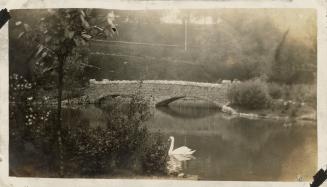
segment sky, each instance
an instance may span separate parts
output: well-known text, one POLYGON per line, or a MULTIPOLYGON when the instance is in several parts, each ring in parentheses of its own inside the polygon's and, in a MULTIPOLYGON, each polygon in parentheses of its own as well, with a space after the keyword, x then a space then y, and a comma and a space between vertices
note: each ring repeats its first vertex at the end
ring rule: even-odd
MULTIPOLYGON (((292 9, 287 8, 283 9, 219 9, 208 11, 192 11, 189 15, 189 23, 194 24, 204 24, 208 25, 213 24, 221 24, 226 21, 226 17, 236 20, 241 20, 240 17, 246 17, 254 20, 259 18, 264 19, 269 19, 282 31, 289 30, 289 35, 294 38, 309 43, 312 41, 312 37, 316 37, 317 28, 316 27, 316 11, 313 9, 292 9)), ((183 19, 186 11, 175 9, 173 10, 165 10, 160 19, 161 23, 179 24, 183 24, 183 19)))

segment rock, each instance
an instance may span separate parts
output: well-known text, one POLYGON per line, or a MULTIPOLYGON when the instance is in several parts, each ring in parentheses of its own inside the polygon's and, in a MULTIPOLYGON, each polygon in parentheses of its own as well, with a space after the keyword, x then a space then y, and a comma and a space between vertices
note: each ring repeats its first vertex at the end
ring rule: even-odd
POLYGON ((236 113, 237 115, 237 111, 230 107, 226 105, 222 106, 222 110, 221 108, 222 112, 223 112, 235 115, 236 113))
POLYGON ((91 84, 96 84, 97 81, 94 79, 90 79, 89 82, 91 84))
POLYGON ((102 84, 108 84, 109 82, 109 80, 107 79, 103 79, 102 82, 102 84))
POLYGON ((184 173, 180 173, 179 172, 178 177, 184 177, 186 175, 184 173))
POLYGON ((317 120, 316 115, 316 113, 309 113, 311 114, 306 114, 302 115, 297 118, 298 120, 302 120, 315 121, 317 120))
POLYGON ((232 83, 231 80, 222 80, 222 84, 231 84, 232 83))
POLYGON ((234 78, 233 83, 241 83, 241 81, 237 79, 235 79, 234 78))
POLYGON ((259 115, 258 114, 246 113, 239 113, 239 116, 242 117, 252 119, 258 119, 259 117, 259 115))

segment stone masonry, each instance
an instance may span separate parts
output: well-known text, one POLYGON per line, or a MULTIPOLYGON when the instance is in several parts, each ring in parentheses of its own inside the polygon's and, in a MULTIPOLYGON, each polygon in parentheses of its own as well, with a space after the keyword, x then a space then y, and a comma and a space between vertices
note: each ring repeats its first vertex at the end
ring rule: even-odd
POLYGON ((167 105, 175 100, 180 99, 185 97, 192 98, 196 98, 212 102, 221 107, 228 103, 227 92, 229 84, 225 83, 225 84, 202 83, 198 82, 178 81, 155 80, 133 81, 110 81, 106 79, 98 81, 91 79, 89 88, 85 90, 85 94, 88 98, 91 103, 95 103, 101 99, 110 96, 129 96, 139 94, 145 97, 150 100, 152 105, 159 106, 167 105))

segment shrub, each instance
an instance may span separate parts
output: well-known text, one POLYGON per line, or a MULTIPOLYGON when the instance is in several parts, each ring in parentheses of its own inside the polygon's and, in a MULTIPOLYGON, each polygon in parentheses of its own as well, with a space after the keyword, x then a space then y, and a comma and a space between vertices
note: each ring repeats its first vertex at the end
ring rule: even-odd
MULTIPOLYGON (((110 174, 114 175, 118 172, 132 171, 136 174, 152 173, 159 174, 166 174, 166 162, 168 150, 166 144, 163 142, 160 134, 151 134, 143 122, 151 116, 147 102, 143 98, 135 96, 131 100, 127 111, 121 111, 118 105, 111 110, 106 112, 106 118, 107 126, 95 128, 90 126, 82 120, 75 119, 62 126, 61 136, 63 144, 63 161, 65 176, 94 176, 106 174, 110 174)), ((32 107, 34 113, 29 114, 33 120, 31 125, 24 125, 24 116, 18 117, 21 112, 11 104, 10 109, 13 114, 10 123, 10 143, 12 148, 22 152, 20 147, 23 140, 31 143, 40 152, 52 157, 48 160, 42 160, 41 164, 49 165, 56 171, 60 166, 60 159, 57 153, 59 149, 56 136, 55 122, 55 112, 48 113, 46 106, 40 106, 40 110, 37 110, 36 105, 21 105, 24 110, 28 106, 32 107), (16 118, 23 119, 22 121, 17 121, 16 118), (22 125, 22 129, 17 128, 22 125)))
POLYGON ((282 98, 284 94, 284 90, 283 86, 280 85, 276 83, 272 82, 273 83, 269 83, 268 86, 269 94, 272 98, 276 99, 280 99, 282 98))
POLYGON ((228 92, 228 97, 232 104, 235 105, 246 108, 251 109, 259 109, 267 107, 270 102, 271 98, 269 94, 267 84, 259 79, 255 79, 239 83, 233 83, 229 89, 228 92))
POLYGON ((141 160, 143 172, 146 174, 158 174, 160 175, 167 174, 167 168, 168 152, 168 148, 167 144, 163 141, 163 137, 160 133, 159 134, 151 135, 153 136, 149 137, 149 141, 145 142, 147 145, 144 146, 144 149, 143 154, 141 160))
POLYGON ((316 85, 302 84, 296 84, 289 86, 289 88, 287 89, 288 95, 288 99, 293 100, 299 102, 304 102, 309 103, 315 106, 316 105, 317 93, 317 89, 316 85))
POLYGON ((75 126, 74 128, 68 129, 64 135, 64 140, 66 147, 66 158, 77 167, 69 169, 69 173, 76 173, 80 172, 80 175, 89 176, 101 174, 114 173, 119 170, 132 171, 137 174, 148 173, 165 174, 166 166, 166 155, 168 151, 159 134, 150 134, 143 122, 150 116, 147 103, 143 98, 135 96, 131 100, 128 111, 121 112, 118 105, 107 113, 107 128, 93 128, 86 126, 75 126))

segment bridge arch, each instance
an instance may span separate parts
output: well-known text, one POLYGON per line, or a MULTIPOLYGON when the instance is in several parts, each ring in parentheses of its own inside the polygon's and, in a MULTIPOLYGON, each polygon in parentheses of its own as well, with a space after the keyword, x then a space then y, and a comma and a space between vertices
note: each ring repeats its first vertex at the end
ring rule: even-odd
POLYGON ((156 102, 155 105, 156 106, 160 107, 161 106, 168 106, 169 104, 181 99, 187 98, 196 100, 205 101, 212 104, 217 107, 221 108, 222 106, 221 104, 214 101, 208 98, 198 97, 192 97, 184 95, 185 96, 175 96, 166 98, 162 100, 156 102))
POLYGON ((163 100, 155 103, 155 106, 166 106, 171 103, 175 101, 186 97, 187 96, 176 96, 178 97, 173 97, 166 99, 163 100))

